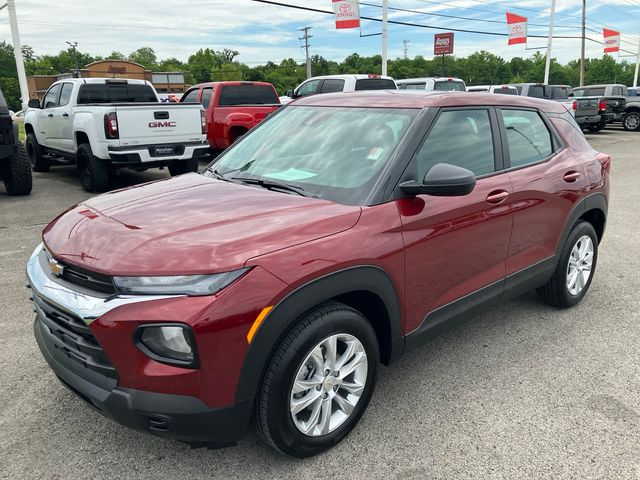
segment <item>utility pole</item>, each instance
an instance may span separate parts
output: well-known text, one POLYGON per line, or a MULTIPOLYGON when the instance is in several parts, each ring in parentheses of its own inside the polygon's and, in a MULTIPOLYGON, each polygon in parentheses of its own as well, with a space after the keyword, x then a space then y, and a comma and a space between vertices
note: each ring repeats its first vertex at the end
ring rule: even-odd
POLYGON ((75 42, 71 42, 67 41, 65 42, 70 46, 73 51, 74 58, 75 62, 75 71, 74 78, 78 78, 80 77, 79 73, 79 69, 78 58, 76 49, 79 43, 75 42))
POLYGON ((404 48, 404 58, 405 60, 408 59, 408 44, 411 42, 408 40, 403 40, 404 48))
POLYGON ((15 0, 7 0, 6 4, 0 7, 0 10, 8 6, 8 9, 14 54, 21 95, 21 101, 23 109, 26 108, 29 98, 28 88, 22 53, 22 46, 20 40, 15 4, 15 0))
POLYGON ((383 11, 382 34, 382 75, 385 76, 387 75, 387 57, 388 35, 388 0, 383 0, 383 11))
POLYGON ((637 88, 638 79, 638 75, 640 67, 640 38, 639 36, 638 43, 638 47, 636 65, 634 76, 633 86, 637 88))
POLYGON ((551 62, 552 46, 554 27, 554 21, 556 4, 556 0, 551 0, 550 21, 549 28, 549 32, 546 61, 544 83, 547 84, 549 83, 550 68, 551 62))
POLYGON ((313 27, 305 27, 298 30, 304 33, 298 40, 304 40, 304 44, 306 59, 306 72, 307 78, 312 78, 311 64, 311 60, 309 54, 309 46, 310 48, 309 39, 313 37, 309 34, 309 30, 313 27))
POLYGON ((586 32, 586 0, 582 0, 582 26, 581 49, 580 72, 580 86, 584 86, 585 76, 585 54, 586 32))

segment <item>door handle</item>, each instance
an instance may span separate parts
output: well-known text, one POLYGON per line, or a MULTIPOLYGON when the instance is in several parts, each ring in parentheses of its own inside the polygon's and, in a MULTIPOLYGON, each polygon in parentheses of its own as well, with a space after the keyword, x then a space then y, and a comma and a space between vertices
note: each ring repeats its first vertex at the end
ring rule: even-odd
POLYGON ((564 179, 565 181, 571 183, 576 181, 580 176, 580 172, 574 171, 570 171, 566 173, 565 172, 564 179))
POLYGON ((50 112, 47 116, 50 118, 54 117, 53 116, 52 112, 51 114, 50 112))
POLYGON ((497 190, 492 192, 486 197, 486 201, 489 203, 494 204, 499 204, 506 200, 510 193, 504 190, 497 190))
POLYGON ((62 117, 67 118, 69 117, 69 114, 68 113, 64 113, 63 112, 62 117))

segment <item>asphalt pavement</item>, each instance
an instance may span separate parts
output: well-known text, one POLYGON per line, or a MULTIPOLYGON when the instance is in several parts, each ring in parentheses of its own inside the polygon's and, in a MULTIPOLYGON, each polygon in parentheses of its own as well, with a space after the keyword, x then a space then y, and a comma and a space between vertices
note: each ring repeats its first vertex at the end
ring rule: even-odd
MULTIPOLYGON (((74 167, 56 167, 49 173, 34 174, 34 190, 30 198, 9 198, 0 185, 0 450, 0 478, 5 479, 315 479, 597 479, 640 479, 640 156, 640 133, 607 130, 587 136, 596 149, 613 154, 612 193, 607 228, 590 292, 578 307, 561 311, 542 305, 532 293, 512 300, 445 333, 388 368, 382 367, 375 396, 358 426, 339 446, 320 456, 304 460, 286 458, 264 446, 253 432, 236 447, 220 450, 192 449, 179 443, 132 431, 100 416, 63 387, 48 368, 37 347, 32 332, 33 314, 25 286, 24 266, 45 225, 59 213, 87 196, 80 186, 74 167)), ((157 170, 141 173, 127 172, 117 180, 121 186, 162 178, 169 174, 157 170)))

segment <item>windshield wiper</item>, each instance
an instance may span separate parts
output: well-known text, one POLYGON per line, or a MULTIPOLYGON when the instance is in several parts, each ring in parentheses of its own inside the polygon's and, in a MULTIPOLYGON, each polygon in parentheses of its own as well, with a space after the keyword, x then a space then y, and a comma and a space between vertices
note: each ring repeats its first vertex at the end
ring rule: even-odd
POLYGON ((231 177, 230 180, 237 181, 250 185, 256 185, 270 190, 275 189, 283 190, 295 193, 301 196, 313 198, 317 198, 317 196, 305 191, 304 188, 270 179, 265 178, 245 177, 231 177))

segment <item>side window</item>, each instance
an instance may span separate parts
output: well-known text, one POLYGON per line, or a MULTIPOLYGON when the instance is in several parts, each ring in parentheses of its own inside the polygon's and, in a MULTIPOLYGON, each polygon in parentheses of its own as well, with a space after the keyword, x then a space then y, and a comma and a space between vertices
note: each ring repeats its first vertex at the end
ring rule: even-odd
POLYGON ((73 88, 73 84, 71 83, 64 83, 62 86, 59 103, 59 106, 67 106, 70 100, 73 88))
POLYGON ((207 87, 202 89, 202 93, 200 102, 202 106, 206 109, 209 105, 212 96, 213 90, 211 87, 207 87))
POLYGON ((344 88, 345 81, 340 79, 327 79, 326 81, 325 79, 321 88, 321 93, 343 92, 344 88))
POLYGON ((612 91, 612 95, 615 96, 621 96, 623 95, 623 91, 621 87, 613 87, 612 91))
POLYGON ((417 178, 421 181, 432 166, 438 163, 446 163, 456 165, 471 170, 477 177, 495 171, 495 164, 492 129, 488 110, 482 109, 456 110, 444 111, 437 117, 435 125, 431 129, 426 140, 417 154, 417 178))
POLYGON ((197 100, 198 90, 197 88, 189 91, 181 98, 180 103, 187 103, 196 102, 197 100))
POLYGON ((534 111, 524 110, 502 110, 501 114, 504 122, 507 134, 507 141, 511 167, 519 167, 538 162, 550 156, 553 152, 553 143, 551 133, 538 113, 534 111))
POLYGON ((57 84, 49 89, 44 98, 43 104, 43 108, 54 108, 58 106, 58 97, 61 88, 61 84, 57 84))
POLYGON ((297 91, 295 96, 304 96, 311 95, 315 94, 319 85, 320 80, 312 80, 301 85, 297 91))

